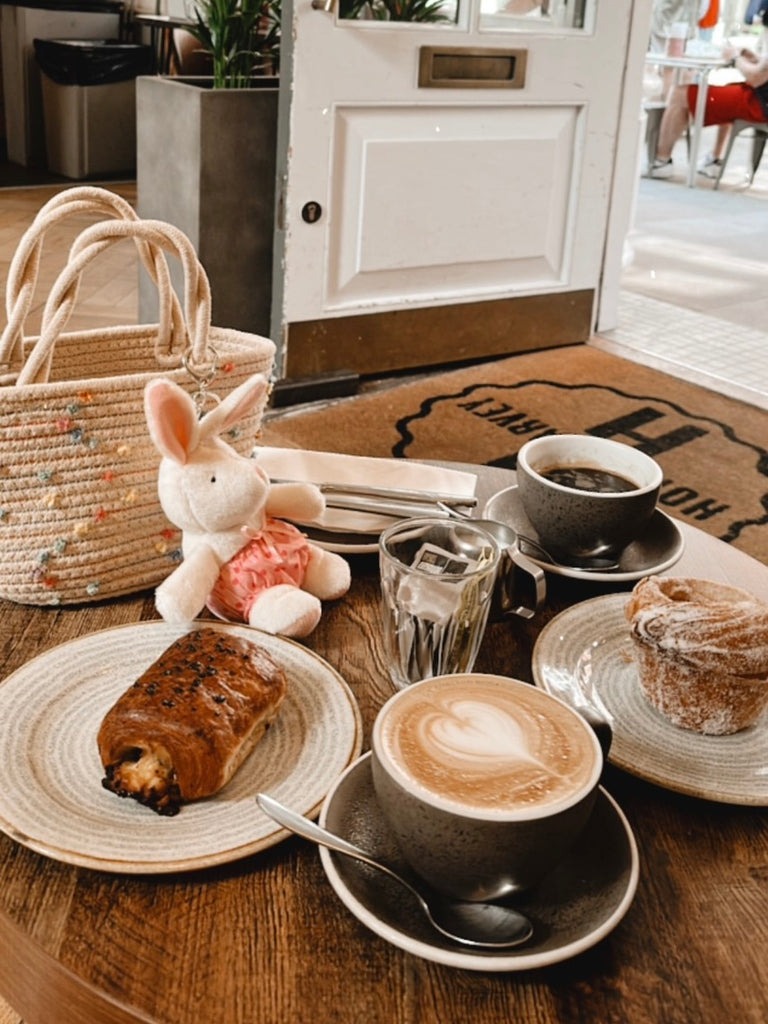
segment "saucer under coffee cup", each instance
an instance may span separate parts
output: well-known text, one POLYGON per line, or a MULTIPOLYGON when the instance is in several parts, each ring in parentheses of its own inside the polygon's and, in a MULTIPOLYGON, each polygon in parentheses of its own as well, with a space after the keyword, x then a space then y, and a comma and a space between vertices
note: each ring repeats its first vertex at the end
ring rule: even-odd
POLYGON ((517 455, 517 484, 521 504, 543 547, 557 560, 566 561, 570 558, 614 558, 641 533, 656 509, 663 474, 659 464, 639 449, 611 439, 587 435, 555 434, 534 439, 523 445, 517 455))

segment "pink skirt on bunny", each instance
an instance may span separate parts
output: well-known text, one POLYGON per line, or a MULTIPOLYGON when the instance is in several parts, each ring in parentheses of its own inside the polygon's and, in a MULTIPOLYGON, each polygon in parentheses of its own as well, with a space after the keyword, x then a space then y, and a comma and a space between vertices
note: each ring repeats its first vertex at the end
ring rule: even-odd
POLYGON ((293 525, 270 517, 262 530, 222 567, 217 581, 206 602, 211 612, 226 620, 247 622, 251 606, 256 597, 269 588, 285 584, 301 587, 310 555, 306 536, 293 525))

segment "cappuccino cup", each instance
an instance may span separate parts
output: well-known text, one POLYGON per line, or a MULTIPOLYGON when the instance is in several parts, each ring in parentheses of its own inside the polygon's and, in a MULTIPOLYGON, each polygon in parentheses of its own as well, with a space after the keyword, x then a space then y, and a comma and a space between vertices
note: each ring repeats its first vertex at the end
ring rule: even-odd
POLYGON ((663 475, 658 463, 639 449, 610 439, 587 435, 545 435, 525 443, 517 455, 517 483, 520 502, 543 547, 556 559, 603 557, 615 557, 640 534, 656 508, 663 475))
POLYGON ((372 731, 372 775, 377 800, 405 858, 416 873, 434 889, 457 899, 487 901, 529 889, 565 858, 592 813, 604 759, 595 733, 576 711, 557 698, 529 684, 506 677, 474 673, 428 678, 394 694, 381 708, 372 731))

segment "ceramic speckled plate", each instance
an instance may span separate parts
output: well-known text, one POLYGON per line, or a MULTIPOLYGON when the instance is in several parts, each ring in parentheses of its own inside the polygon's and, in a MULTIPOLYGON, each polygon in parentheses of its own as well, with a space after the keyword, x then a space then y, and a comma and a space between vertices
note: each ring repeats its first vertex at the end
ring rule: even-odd
MULTIPOLYGON (((264 446, 256 446, 251 457, 273 478, 311 482, 321 485, 373 485, 377 488, 392 489, 391 500, 396 500, 397 490, 413 490, 435 495, 474 496, 477 478, 474 468, 417 462, 401 459, 353 456, 348 454, 264 446)), ((307 531, 315 543, 330 550, 349 553, 376 551, 378 535, 393 521, 390 515, 328 506, 320 516, 310 521, 296 523, 307 531)))
MULTIPOLYGON (((449 966, 486 972, 510 972, 540 968, 566 960, 594 946, 617 926, 631 905, 639 879, 639 859, 635 840, 628 822, 615 801, 601 787, 592 816, 568 858, 516 904, 534 924, 534 936, 522 946, 508 951, 472 951, 447 939, 431 928, 415 902, 400 885, 366 865, 321 848, 320 858, 333 889, 353 915, 376 934, 409 953, 449 966)), ((397 844, 380 811, 374 794, 369 752, 348 768, 329 793, 320 815, 321 824, 407 874, 397 844)))
POLYGON ((55 860, 121 873, 160 873, 196 869, 235 860, 271 846, 288 835, 258 808, 254 794, 264 790, 306 814, 313 814, 342 770, 359 755, 362 743, 360 712, 348 685, 326 662, 298 643, 240 626, 208 622, 204 625, 255 640, 269 651, 286 671, 289 689, 276 721, 224 790, 210 798, 186 804, 175 817, 162 817, 134 801, 118 798, 101 787, 103 772, 95 739, 104 714, 130 683, 184 631, 157 621, 96 632, 44 652, 9 676, 0 687, 0 829, 20 843, 55 860))
POLYGON ((611 721, 614 734, 609 761, 632 774, 674 791, 723 803, 768 806, 768 715, 763 715, 755 725, 731 736, 706 736, 674 726, 646 700, 639 682, 628 624, 623 613, 627 594, 611 594, 584 601, 560 613, 541 631, 533 653, 533 673, 536 685, 577 707, 586 697, 611 721))
MULTIPOLYGON (((344 532, 326 531, 301 524, 300 528, 307 536, 309 540, 318 546, 327 550, 343 554, 369 554, 378 552, 378 536, 372 538, 364 534, 359 534, 344 532)), ((395 519, 390 519, 390 525, 395 519)))

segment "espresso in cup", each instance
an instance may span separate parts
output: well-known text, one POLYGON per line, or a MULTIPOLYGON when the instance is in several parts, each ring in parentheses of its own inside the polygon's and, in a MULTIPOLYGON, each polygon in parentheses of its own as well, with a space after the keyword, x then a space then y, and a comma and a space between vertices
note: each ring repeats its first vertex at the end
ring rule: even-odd
POLYGON ((636 490, 638 486, 634 481, 618 474, 597 467, 587 466, 565 466, 546 467, 538 470, 539 474, 546 479, 572 489, 601 493, 618 493, 636 490))
POLYGON ((372 743, 372 770, 377 798, 407 861, 432 887, 457 898, 486 900, 529 888, 564 857, 591 814, 602 766, 602 753, 594 733, 578 714, 561 701, 526 683, 495 675, 467 674, 431 678, 401 691, 386 703, 375 721, 372 743))

